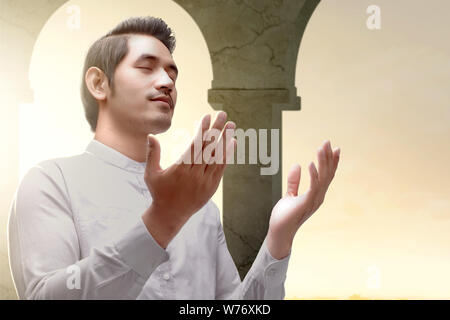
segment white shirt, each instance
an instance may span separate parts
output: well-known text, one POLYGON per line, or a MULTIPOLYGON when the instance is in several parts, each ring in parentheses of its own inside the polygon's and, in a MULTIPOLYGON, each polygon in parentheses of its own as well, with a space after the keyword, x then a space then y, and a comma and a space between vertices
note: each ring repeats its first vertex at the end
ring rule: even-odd
POLYGON ((94 139, 88 145, 85 152, 79 155, 43 161, 29 170, 20 183, 13 200, 8 223, 8 246, 11 269, 18 296, 22 299, 284 299, 284 285, 290 254, 280 261, 272 257, 264 241, 250 270, 242 282, 227 247, 218 208, 211 200, 190 218, 165 249, 158 245, 146 228, 141 217, 153 201, 143 178, 146 164, 135 161, 94 139))

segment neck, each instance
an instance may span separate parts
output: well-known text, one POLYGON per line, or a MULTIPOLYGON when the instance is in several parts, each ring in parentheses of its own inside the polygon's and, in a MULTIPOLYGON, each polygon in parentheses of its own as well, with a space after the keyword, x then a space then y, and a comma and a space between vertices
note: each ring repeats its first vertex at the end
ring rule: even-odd
POLYGON ((129 158, 134 160, 138 162, 146 162, 147 142, 147 137, 145 134, 141 135, 135 135, 128 133, 121 132, 118 128, 114 128, 106 125, 97 126, 95 134, 94 139, 112 148, 121 153, 129 158))

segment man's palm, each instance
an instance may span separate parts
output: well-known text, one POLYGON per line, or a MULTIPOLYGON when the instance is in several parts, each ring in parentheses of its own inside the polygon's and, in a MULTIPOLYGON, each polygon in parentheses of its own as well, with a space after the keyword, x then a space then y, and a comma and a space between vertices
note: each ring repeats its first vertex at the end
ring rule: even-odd
POLYGON ((288 174, 287 189, 286 195, 276 203, 272 211, 268 230, 278 238, 293 239, 298 229, 320 206, 323 202, 328 187, 334 177, 339 160, 340 148, 332 151, 330 142, 326 141, 318 151, 319 172, 312 161, 309 167, 310 175, 310 188, 303 195, 298 195, 298 191, 301 175, 301 167, 298 165, 293 166, 288 174))

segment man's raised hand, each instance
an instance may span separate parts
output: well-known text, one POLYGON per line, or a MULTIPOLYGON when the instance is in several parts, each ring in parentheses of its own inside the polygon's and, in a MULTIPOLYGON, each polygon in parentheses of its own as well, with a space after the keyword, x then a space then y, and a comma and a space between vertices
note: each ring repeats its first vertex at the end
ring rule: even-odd
POLYGON ((280 259, 288 255, 295 235, 300 226, 318 209, 323 202, 329 186, 334 177, 340 158, 340 148, 332 150, 330 141, 328 139, 317 151, 319 166, 318 172, 315 165, 312 161, 309 167, 310 181, 310 188, 303 195, 298 195, 298 191, 301 175, 301 169, 300 165, 294 165, 288 173, 287 184, 287 191, 285 196, 277 202, 273 209, 270 218, 267 245, 273 257, 280 259))
POLYGON ((194 139, 180 160, 166 169, 162 169, 160 165, 160 154, 161 150, 158 140, 152 135, 148 136, 147 164, 144 176, 145 181, 152 197, 152 204, 142 217, 148 229, 156 240, 162 247, 166 246, 184 224, 192 215, 203 207, 216 191, 224 172, 226 165, 226 159, 233 154, 236 146, 236 139, 232 138, 232 134, 224 134, 227 132, 232 133, 236 125, 232 122, 226 122, 227 116, 225 112, 219 112, 211 128, 210 127, 210 115, 204 116, 194 139), (209 139, 217 130, 221 131, 219 139, 209 139), (213 156, 216 161, 210 161, 213 156), (217 161, 219 156, 221 161, 217 161))

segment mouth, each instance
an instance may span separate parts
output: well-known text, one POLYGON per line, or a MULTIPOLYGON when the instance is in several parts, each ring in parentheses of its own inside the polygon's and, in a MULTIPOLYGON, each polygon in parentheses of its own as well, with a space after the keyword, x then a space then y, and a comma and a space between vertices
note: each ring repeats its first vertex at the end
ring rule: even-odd
POLYGON ((160 102, 161 105, 163 105, 168 108, 171 109, 173 108, 173 105, 171 99, 168 97, 159 97, 157 98, 149 100, 155 102, 160 102))
POLYGON ((150 100, 153 102, 158 102, 166 108, 169 109, 171 109, 171 105, 167 102, 162 100, 150 100))

